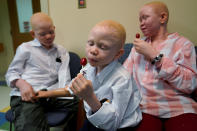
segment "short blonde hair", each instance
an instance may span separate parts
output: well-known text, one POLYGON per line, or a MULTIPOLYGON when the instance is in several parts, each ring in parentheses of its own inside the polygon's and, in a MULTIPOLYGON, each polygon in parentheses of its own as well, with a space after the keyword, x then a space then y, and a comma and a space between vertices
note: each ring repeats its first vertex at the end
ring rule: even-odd
POLYGON ((168 8, 166 4, 160 1, 153 1, 151 2, 150 2, 144 5, 145 6, 151 6, 156 14, 161 14, 159 13, 165 12, 167 15, 166 25, 168 22, 169 16, 169 12, 168 8))
POLYGON ((36 30, 37 29, 39 24, 43 22, 50 22, 53 26, 53 21, 52 20, 47 14, 40 12, 33 14, 30 20, 32 28, 32 30, 36 30))
POLYGON ((112 20, 106 20, 102 21, 96 24, 94 27, 95 28, 99 26, 99 27, 102 26, 102 27, 110 29, 112 34, 113 35, 117 38, 119 43, 120 43, 120 48, 123 48, 126 38, 126 32, 124 27, 119 23, 112 20))

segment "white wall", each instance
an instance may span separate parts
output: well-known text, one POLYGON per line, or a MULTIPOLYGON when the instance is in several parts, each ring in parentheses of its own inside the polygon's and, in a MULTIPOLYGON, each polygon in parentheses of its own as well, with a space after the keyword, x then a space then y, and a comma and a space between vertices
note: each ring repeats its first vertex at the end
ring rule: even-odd
MULTIPOLYGON (((98 22, 105 19, 110 19, 115 20, 123 24, 127 31, 127 38, 126 42, 132 42, 136 32, 139 32, 138 12, 141 6, 146 3, 153 0, 87 0, 87 8, 83 9, 78 9, 77 5, 78 5, 77 0, 48 0, 49 15, 52 17, 56 26, 56 43, 63 45, 68 50, 73 51, 77 53, 81 56, 84 56, 84 49, 88 34, 89 30, 98 22)), ((192 42, 197 43, 197 36, 196 38, 197 30, 197 25, 196 27, 197 19, 197 7, 196 9, 197 1, 195 0, 187 0, 189 1, 181 0, 162 0, 168 5, 170 12, 169 29, 170 33, 176 31, 190 39, 192 42)))

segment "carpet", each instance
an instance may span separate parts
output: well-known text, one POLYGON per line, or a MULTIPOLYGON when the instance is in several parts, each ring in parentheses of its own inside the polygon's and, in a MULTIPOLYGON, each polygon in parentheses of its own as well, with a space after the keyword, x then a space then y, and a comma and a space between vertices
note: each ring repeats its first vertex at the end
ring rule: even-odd
MULTIPOLYGON (((0 111, 0 131, 9 131, 9 128, 10 124, 5 118, 5 111, 6 113, 8 109, 9 111, 10 107, 9 106, 1 110, 0 111)), ((13 131, 14 131, 14 130, 13 129, 13 131)))
MULTIPOLYGON (((0 109, 0 131, 9 131, 10 124, 5 118, 5 112, 7 112, 10 108, 10 106, 6 107, 2 109, 0 109)), ((3 76, 5 75, 1 76, 0 74, 0 88, 2 88, 7 85, 5 81, 5 78, 3 76)), ((6 93, 3 89, 3 92, 0 92, 4 94, 2 95, 7 95, 7 91, 6 93)))

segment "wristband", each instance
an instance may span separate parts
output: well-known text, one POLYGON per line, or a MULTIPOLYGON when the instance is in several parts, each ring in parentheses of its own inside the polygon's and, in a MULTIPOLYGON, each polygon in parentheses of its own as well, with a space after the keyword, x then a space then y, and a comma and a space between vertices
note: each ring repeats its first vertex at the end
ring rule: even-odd
POLYGON ((160 62, 163 56, 163 54, 160 54, 154 58, 151 62, 152 66, 153 65, 158 62, 160 62))

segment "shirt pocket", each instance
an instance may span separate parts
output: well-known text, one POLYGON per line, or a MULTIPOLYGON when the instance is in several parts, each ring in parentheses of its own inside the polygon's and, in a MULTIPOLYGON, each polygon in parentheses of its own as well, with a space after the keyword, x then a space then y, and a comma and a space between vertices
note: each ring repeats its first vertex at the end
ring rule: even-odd
POLYGON ((56 69, 58 72, 60 68, 62 64, 63 63, 58 62, 55 63, 56 69))

